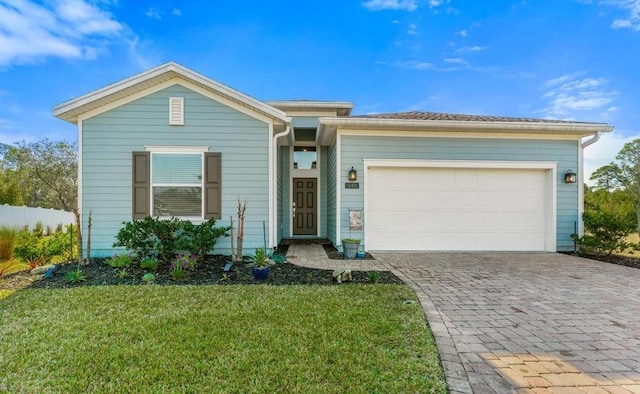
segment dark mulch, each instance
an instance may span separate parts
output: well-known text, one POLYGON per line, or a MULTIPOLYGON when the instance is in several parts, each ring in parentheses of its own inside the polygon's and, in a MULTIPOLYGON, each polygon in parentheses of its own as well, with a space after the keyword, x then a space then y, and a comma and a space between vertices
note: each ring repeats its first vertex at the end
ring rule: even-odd
MULTIPOLYGON (((255 281, 248 263, 235 263, 230 272, 224 272, 223 267, 228 260, 226 256, 215 255, 209 256, 192 271, 187 271, 184 280, 174 280, 170 275, 169 270, 166 266, 161 267, 154 273, 155 277, 154 283, 160 285, 224 285, 241 284, 248 285, 264 283, 270 285, 332 285, 336 284, 332 277, 332 271, 300 267, 286 262, 277 264, 271 267, 269 278, 264 282, 255 281)), ((38 279, 42 276, 32 277, 26 272, 18 273, 7 278, 0 288, 6 289, 16 289, 30 286, 34 288, 65 288, 81 286, 124 285, 135 285, 144 284, 142 277, 146 272, 137 268, 131 267, 126 270, 126 276, 120 275, 121 269, 112 268, 105 263, 107 259, 95 258, 90 265, 81 267, 87 279, 77 284, 70 284, 66 277, 68 272, 77 269, 77 264, 62 264, 51 279, 38 279)), ((380 271, 376 283, 402 283, 402 281, 390 272, 380 271)), ((372 283, 367 272, 357 272, 352 272, 353 281, 344 285, 372 283)))
POLYGON ((627 256, 613 255, 609 258, 605 256, 599 256, 595 255, 583 254, 576 252, 563 252, 566 254, 586 258, 603 262, 635 268, 640 269, 640 257, 633 257, 627 256))

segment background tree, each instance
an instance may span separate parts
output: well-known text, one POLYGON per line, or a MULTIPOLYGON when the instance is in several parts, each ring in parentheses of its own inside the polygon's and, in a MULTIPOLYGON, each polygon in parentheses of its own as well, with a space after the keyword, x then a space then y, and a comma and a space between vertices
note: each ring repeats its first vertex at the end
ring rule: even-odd
POLYGON ((624 145, 623 147, 616 157, 617 161, 619 162, 618 166, 620 171, 619 180, 621 186, 629 195, 634 205, 636 213, 636 226, 640 235, 640 139, 637 139, 624 145))
POLYGON ((23 141, 19 142, 14 146, 10 146, 3 155, 1 164, 2 176, 12 188, 9 193, 15 194, 17 189, 17 200, 28 206, 60 209, 70 211, 77 206, 77 150, 75 144, 64 141, 52 141, 45 139, 37 142, 29 143, 23 141))

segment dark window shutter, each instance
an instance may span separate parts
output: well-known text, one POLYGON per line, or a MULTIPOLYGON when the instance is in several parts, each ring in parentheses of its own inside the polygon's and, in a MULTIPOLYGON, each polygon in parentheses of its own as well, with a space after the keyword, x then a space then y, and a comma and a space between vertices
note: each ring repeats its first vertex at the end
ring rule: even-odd
POLYGON ((150 152, 133 152, 132 169, 132 214, 134 219, 142 219, 151 215, 150 208, 150 152))
POLYGON ((217 219, 221 219, 221 153, 206 152, 205 155, 205 181, 204 185, 205 191, 204 195, 205 201, 205 219, 213 218, 217 219))

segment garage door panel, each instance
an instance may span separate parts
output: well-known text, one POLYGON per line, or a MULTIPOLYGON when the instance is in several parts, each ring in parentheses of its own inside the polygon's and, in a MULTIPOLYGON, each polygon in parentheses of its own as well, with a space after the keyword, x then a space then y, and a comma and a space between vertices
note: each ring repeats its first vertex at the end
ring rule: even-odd
POLYGON ((519 170, 458 168, 373 168, 368 171, 367 186, 367 215, 365 222, 368 250, 545 250, 546 222, 546 171, 530 169, 519 170))

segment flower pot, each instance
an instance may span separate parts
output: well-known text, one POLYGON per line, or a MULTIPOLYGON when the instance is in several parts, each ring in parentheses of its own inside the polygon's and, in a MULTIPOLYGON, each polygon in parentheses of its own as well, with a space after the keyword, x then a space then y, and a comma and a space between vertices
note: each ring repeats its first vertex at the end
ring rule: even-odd
POLYGON ((358 253, 360 242, 347 242, 343 241, 343 252, 346 259, 355 259, 358 253))
POLYGON ((252 273, 255 279, 259 281, 264 281, 269 278, 268 277, 270 272, 270 267, 252 267, 252 273))

